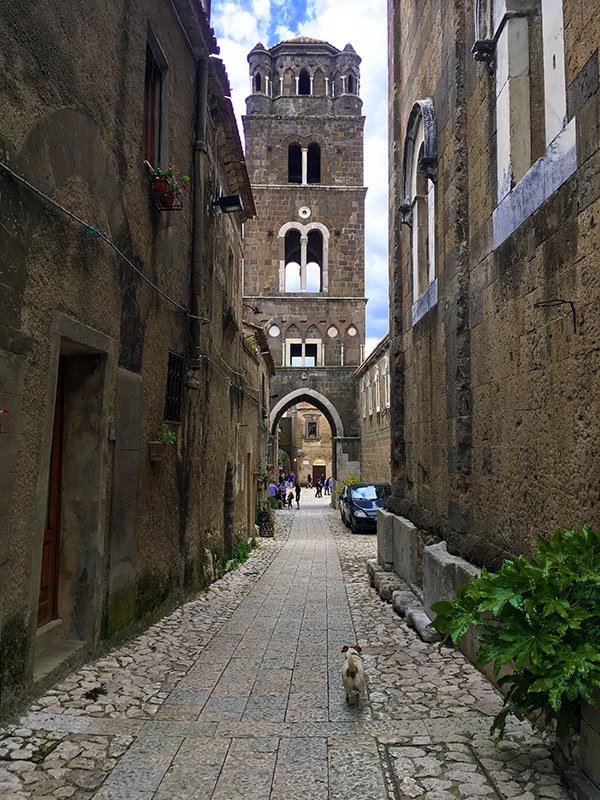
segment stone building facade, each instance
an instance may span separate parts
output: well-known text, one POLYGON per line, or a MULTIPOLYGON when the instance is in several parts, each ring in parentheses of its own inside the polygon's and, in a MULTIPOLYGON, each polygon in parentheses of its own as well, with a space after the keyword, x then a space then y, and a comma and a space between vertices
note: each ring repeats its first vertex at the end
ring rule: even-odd
POLYGON ((286 452, 286 459, 282 466, 286 472, 294 471, 303 487, 307 484, 309 475, 313 484, 319 478, 325 479, 332 476, 332 447, 331 428, 325 416, 314 406, 308 403, 301 402, 285 412, 279 419, 279 453, 286 452))
POLYGON ((215 561, 233 553, 237 537, 253 534, 257 476, 265 468, 272 363, 243 344, 241 299, 242 223, 255 212, 225 70, 202 3, 143 1, 132 11, 124 0, 107 0, 101 10, 87 2, 25 4, 8 0, 0 8, 3 36, 0 106, 0 188, 3 222, 0 229, 0 407, 6 408, 0 444, 2 499, 0 510, 0 707, 2 711, 57 666, 84 657, 107 640, 212 580, 215 561), (177 164, 185 191, 151 178, 150 168, 177 164), (177 441, 150 447, 164 423, 177 441), (226 198, 243 202, 244 212, 228 213, 226 198))
POLYGON ((389 363, 389 335, 386 334, 356 371, 356 377, 358 381, 361 431, 361 473, 360 477, 362 482, 391 483, 391 472, 390 451, 391 447, 390 430, 391 404, 391 387, 389 363))
POLYGON ((387 506, 426 533, 442 538, 450 552, 493 568, 506 556, 531 551, 538 535, 550 536, 557 527, 600 526, 600 472, 597 467, 600 426, 600 330, 598 324, 600 277, 596 264, 599 242, 598 54, 600 3, 569 0, 424 1, 390 0, 390 235, 393 498, 387 506))
POLYGON ((359 58, 349 44, 341 51, 325 42, 304 37, 280 43, 268 49, 258 43, 249 55, 251 90, 243 120, 247 163, 258 213, 245 227, 244 297, 267 332, 276 367, 273 393, 279 397, 271 415, 271 429, 275 442, 281 415, 297 402, 308 402, 321 410, 331 426, 333 439, 333 471, 337 479, 359 469, 359 437, 356 387, 353 373, 361 361, 365 335, 364 256, 363 118, 361 114, 359 58))

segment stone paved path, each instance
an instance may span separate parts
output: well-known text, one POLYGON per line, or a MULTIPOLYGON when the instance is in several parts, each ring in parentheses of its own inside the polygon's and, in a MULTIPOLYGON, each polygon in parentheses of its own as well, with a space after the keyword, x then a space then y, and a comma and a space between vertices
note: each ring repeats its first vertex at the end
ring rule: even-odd
POLYGON ((450 800, 571 798, 554 769, 549 750, 527 724, 510 723, 506 739, 499 744, 488 735, 490 723, 502 702, 481 676, 458 652, 423 643, 369 585, 364 562, 376 554, 375 536, 354 536, 341 525, 338 513, 327 506, 328 498, 319 500, 304 492, 300 511, 278 511, 279 531, 274 540, 265 540, 240 569, 217 582, 201 598, 176 611, 129 644, 78 670, 38 700, 16 725, 0 732, 0 797, 10 800, 46 800, 52 798, 117 800, 339 800, 354 797, 358 800, 450 800), (362 645, 370 695, 362 709, 346 707, 340 676, 342 644, 357 641, 362 645))

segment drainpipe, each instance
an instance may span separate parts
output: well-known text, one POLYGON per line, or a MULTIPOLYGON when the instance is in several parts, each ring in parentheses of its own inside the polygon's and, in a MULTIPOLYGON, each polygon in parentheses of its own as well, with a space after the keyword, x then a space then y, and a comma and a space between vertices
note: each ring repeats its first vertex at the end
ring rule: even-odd
POLYGON ((200 329, 204 321, 200 317, 200 307, 199 300, 202 290, 203 249, 206 210, 204 206, 207 152, 207 147, 205 143, 208 84, 208 57, 198 59, 196 66, 196 89, 195 140, 193 150, 193 223, 191 285, 191 307, 194 317, 191 321, 191 340, 192 352, 189 366, 193 369, 200 369, 201 359, 197 357, 200 350, 200 329))

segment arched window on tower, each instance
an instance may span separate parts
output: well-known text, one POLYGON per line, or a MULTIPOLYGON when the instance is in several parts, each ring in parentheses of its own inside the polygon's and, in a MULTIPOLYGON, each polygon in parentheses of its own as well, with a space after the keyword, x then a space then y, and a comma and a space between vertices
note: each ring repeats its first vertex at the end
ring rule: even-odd
POLYGON ((316 143, 311 143, 308 148, 307 159, 307 184, 316 184, 321 182, 321 151, 320 146, 316 143))
POLYGON ((310 223, 306 226, 290 222, 281 227, 278 237, 280 251, 279 291, 283 293, 297 292, 328 293, 328 270, 329 230, 321 223, 310 223))
POLYGON ((259 72, 257 72, 254 76, 254 91, 257 92, 261 92, 262 88, 262 81, 261 76, 259 72))
POLYGON ((291 144, 288 149, 288 183, 302 183, 302 148, 297 144, 291 144))
POLYGON ((311 84, 309 72, 304 68, 299 72, 298 94, 303 95, 310 95, 311 84))
POLYGON ((346 87, 347 93, 354 94, 355 92, 355 85, 356 83, 354 75, 352 73, 348 73, 346 83, 346 87))
POLYGON ((309 328, 303 341, 301 334, 297 326, 291 325, 286 334, 285 361, 284 366, 301 368, 322 366, 321 354, 322 346, 321 334, 316 326, 312 325, 309 328))
POLYGON ((306 291, 314 293, 323 291, 322 278, 323 252, 323 241, 321 233, 315 229, 308 232, 307 251, 306 278, 306 291))
POLYGON ((285 238, 285 293, 301 292, 301 269, 300 265, 301 259, 301 238, 300 231, 293 229, 287 232, 285 238))

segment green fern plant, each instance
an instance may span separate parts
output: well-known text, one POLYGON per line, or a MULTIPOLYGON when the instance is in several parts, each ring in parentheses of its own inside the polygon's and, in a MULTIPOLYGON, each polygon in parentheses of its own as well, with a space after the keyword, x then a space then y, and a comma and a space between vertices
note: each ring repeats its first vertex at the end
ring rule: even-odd
POLYGON ((593 691, 600 686, 600 533, 586 524, 580 531, 558 530, 550 541, 540 537, 533 555, 505 561, 497 574, 484 570, 458 589, 456 601, 441 601, 431 605, 436 617, 431 626, 445 635, 442 646, 449 638, 455 645, 472 625, 483 627, 476 663, 482 665, 492 662, 496 677, 503 666, 508 665, 514 670, 499 679, 499 684, 509 686, 503 709, 495 718, 491 729, 503 735, 507 718, 511 713, 520 719, 541 713, 549 720, 556 720, 557 734, 562 735, 578 725, 582 700, 595 705, 593 691))

